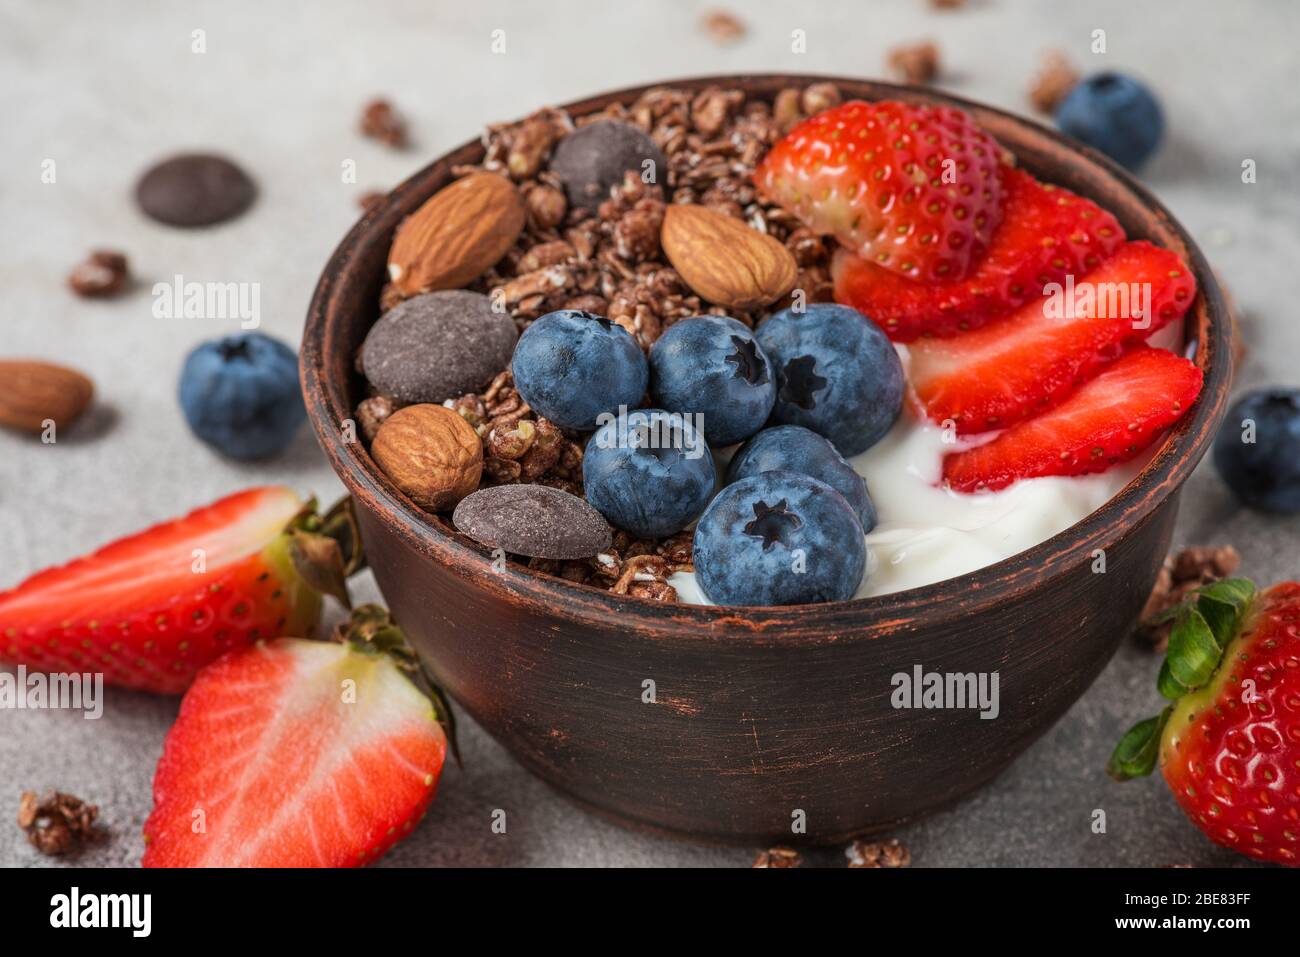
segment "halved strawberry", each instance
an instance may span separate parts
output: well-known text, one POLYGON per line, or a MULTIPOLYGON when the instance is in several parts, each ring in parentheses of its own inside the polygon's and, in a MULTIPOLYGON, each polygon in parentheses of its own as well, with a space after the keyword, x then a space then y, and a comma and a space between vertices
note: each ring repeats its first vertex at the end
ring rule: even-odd
POLYGON ((236 651, 203 669, 185 696, 176 723, 168 733, 154 779, 154 808, 145 825, 145 867, 345 867, 371 862, 412 831, 434 797, 447 749, 447 739, 428 691, 412 682, 409 653, 382 609, 367 605, 356 612, 363 628, 345 632, 336 643, 284 637, 236 651))
POLYGON ((316 540, 306 533, 321 524, 312 507, 289 488, 274 486, 241 491, 182 517, 117 541, 85 557, 37 573, 0 596, 0 661, 48 672, 101 671, 109 684, 163 693, 183 692, 200 667, 227 651, 262 637, 307 632, 317 624, 321 604, 318 589, 335 592, 342 580, 330 581, 332 556, 321 556, 324 575, 310 571, 316 540))
POLYGON ((1188 817, 1214 842, 1256 859, 1294 867, 1300 865, 1300 583, 1284 581, 1258 594, 1248 579, 1228 579, 1199 588, 1182 607, 1174 610, 1168 653, 1156 686, 1171 702, 1159 716, 1136 724, 1118 744, 1106 770, 1119 781, 1150 774, 1158 762, 1171 792, 1188 817))
POLYGON ((768 199, 793 213, 815 232, 836 236, 844 245, 889 272, 925 281, 963 277, 985 248, 1001 217, 1001 147, 966 114, 958 109, 920 106, 894 101, 851 101, 804 120, 770 150, 754 172, 754 182, 768 199))
POLYGON ((950 338, 922 338, 909 345, 909 375, 917 397, 931 419, 941 423, 950 419, 962 435, 1007 427, 1059 402, 1068 392, 1117 356, 1125 345, 1140 341, 1184 314, 1196 294, 1194 275, 1175 253, 1143 241, 1128 242, 1115 255, 1075 283, 1069 278, 1056 294, 1027 304, 1014 313, 973 332, 950 338))
POLYGON ((1001 489, 1020 479, 1053 475, 1077 475, 1098 472, 1135 456, 1189 409, 1199 393, 1203 374, 1195 364, 1166 350, 1141 346, 1124 356, 1074 392, 1055 408, 1011 427, 989 443, 944 456, 943 478, 952 489, 964 492, 1001 489))
POLYGON ((844 250, 837 252, 832 266, 836 300, 860 310, 896 341, 908 342, 922 335, 951 336, 975 329, 1041 295, 1045 284, 1062 281, 1067 274, 1080 274, 1098 265, 1124 242, 1125 232, 1112 214, 1061 187, 1040 183, 1023 170, 1003 168, 1003 213, 1001 225, 994 231, 986 254, 975 262, 968 277, 942 282, 917 282, 884 269, 844 250))

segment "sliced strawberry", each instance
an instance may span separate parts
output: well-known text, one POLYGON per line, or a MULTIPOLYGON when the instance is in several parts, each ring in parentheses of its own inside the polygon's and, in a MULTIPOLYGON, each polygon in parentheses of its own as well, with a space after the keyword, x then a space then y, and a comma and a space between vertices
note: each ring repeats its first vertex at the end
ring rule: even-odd
POLYGON ((1117 356, 1125 345, 1140 341, 1184 314, 1196 294, 1194 275, 1175 253, 1143 241, 1128 242, 1115 255, 1075 283, 1070 276, 1056 295, 1032 302, 976 331, 950 338, 922 338, 909 345, 909 375, 917 397, 932 420, 942 423, 950 419, 962 435, 1007 427, 1059 402, 1068 392, 1117 356))
POLYGON ((1135 456, 1188 410, 1201 390, 1202 371, 1191 362, 1165 350, 1139 346, 1080 387, 1055 408, 1012 427, 987 444, 945 456, 943 476, 949 487, 962 492, 1000 489, 1020 479, 1053 475, 1077 475, 1099 472, 1135 456))
POLYGON ((154 779, 154 808, 145 825, 145 867, 344 867, 370 863, 409 833, 433 800, 448 744, 431 699, 418 689, 388 653, 361 643, 284 638, 235 651, 203 669, 184 697, 176 723, 168 733, 154 779))
POLYGON ((1003 168, 1003 222, 993 233, 987 253, 976 261, 968 277, 944 282, 915 282, 884 269, 845 250, 837 252, 832 266, 836 301, 855 307, 878 324, 895 341, 909 342, 922 335, 949 336, 972 330, 1041 296, 1045 284, 1062 281, 1067 274, 1079 275, 1098 265, 1125 241, 1124 231, 1114 216, 1091 202, 1057 186, 1041 183, 1020 169, 1003 168))
POLYGON ((952 108, 919 106, 895 101, 851 101, 805 120, 770 150, 755 171, 753 180, 766 197, 799 217, 811 230, 836 236, 845 246, 891 273, 926 281, 962 277, 985 249, 1001 218, 1001 147, 964 112, 952 108))
POLYGON ((299 539, 285 530, 304 514, 305 503, 288 487, 263 487, 237 493, 187 515, 120 540, 62 566, 40 571, 0 596, 0 661, 46 671, 98 671, 111 684, 163 693, 179 693, 189 684, 198 668, 227 651, 262 637, 308 632, 318 620, 321 596, 295 571, 294 550, 299 539))

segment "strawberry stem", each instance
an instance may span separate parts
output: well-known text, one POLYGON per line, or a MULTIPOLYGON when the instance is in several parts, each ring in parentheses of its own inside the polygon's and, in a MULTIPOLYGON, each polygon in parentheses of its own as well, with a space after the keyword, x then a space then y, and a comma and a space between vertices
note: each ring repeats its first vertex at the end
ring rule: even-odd
POLYGON ((308 584, 319 592, 333 596, 347 609, 352 609, 346 582, 351 575, 366 565, 353 502, 349 495, 336 502, 323 516, 317 513, 315 499, 310 500, 285 529, 290 537, 289 554, 297 572, 308 584))
MULTIPOLYGON (((1255 593, 1255 585, 1247 579, 1225 579, 1196 589, 1175 611, 1175 623, 1170 636, 1168 651, 1157 680, 1157 688, 1162 696, 1172 702, 1210 682, 1221 664, 1226 650, 1239 631, 1255 593)), ((1139 722, 1122 737, 1105 768, 1110 776, 1121 781, 1150 774, 1157 764, 1161 737, 1174 707, 1171 702, 1158 716, 1139 722)))

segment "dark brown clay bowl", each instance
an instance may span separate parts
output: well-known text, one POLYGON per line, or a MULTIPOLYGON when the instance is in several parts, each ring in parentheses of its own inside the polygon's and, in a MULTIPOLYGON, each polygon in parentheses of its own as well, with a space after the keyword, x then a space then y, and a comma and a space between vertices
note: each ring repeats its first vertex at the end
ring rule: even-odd
MULTIPOLYGON (((725 608, 653 604, 511 567, 496 573, 486 549, 441 527, 407 500, 342 428, 363 393, 352 356, 376 317, 389 243, 399 221, 450 180, 452 167, 480 160, 481 145, 469 142, 415 174, 353 228, 326 265, 310 307, 300 359, 306 403, 321 445, 355 499, 370 564, 387 601, 425 661, 456 702, 532 771, 583 805, 621 821, 703 840, 752 844, 835 840, 884 829, 951 804, 993 778, 1063 714, 1100 672, 1138 615, 1171 541, 1181 487, 1206 450, 1223 413, 1231 376, 1229 316, 1209 266, 1186 232, 1145 189, 1104 158, 1019 117, 934 92, 844 78, 757 75, 687 79, 669 85, 693 90, 717 83, 771 99, 783 87, 833 78, 848 97, 949 103, 968 110, 1036 175, 1092 198, 1114 211, 1130 234, 1174 249, 1192 265, 1201 289, 1186 326, 1206 379, 1202 396, 1137 479, 1092 515, 1041 545, 965 577, 882 597, 805 607, 725 608), (895 710, 890 703, 892 675, 920 664, 929 672, 999 672, 1000 715, 983 721, 974 710, 895 710), (1098 548, 1106 552, 1106 573, 1091 570, 1098 548), (646 681, 654 681, 656 703, 642 701, 646 681)), ((574 115, 633 100, 646 89, 636 87, 569 104, 574 115)))

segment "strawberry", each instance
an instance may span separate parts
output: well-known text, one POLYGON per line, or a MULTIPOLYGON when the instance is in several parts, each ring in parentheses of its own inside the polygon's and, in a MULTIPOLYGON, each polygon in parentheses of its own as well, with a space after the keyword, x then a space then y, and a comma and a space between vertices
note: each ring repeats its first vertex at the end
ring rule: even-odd
POLYGON ((331 642, 289 638, 264 641, 228 654, 202 670, 183 699, 177 720, 167 735, 154 780, 154 807, 145 824, 144 867, 345 867, 371 862, 408 834, 432 802, 449 743, 433 701, 437 690, 416 683, 421 677, 403 637, 381 607, 362 606, 331 642))
MULTIPOLYGON (((310 631, 320 616, 320 589, 346 598, 342 553, 333 540, 313 534, 325 522, 288 487, 262 487, 236 493, 189 514, 109 544, 88 556, 36 573, 9 591, 0 592, 0 661, 48 672, 101 670, 109 684, 173 695, 186 689, 199 668, 229 650, 266 636, 310 631)), ((357 542, 350 514, 342 505, 327 516, 331 531, 357 542)))
POLYGON ((909 373, 915 393, 931 419, 941 423, 950 419, 962 435, 1004 428, 1059 402, 1069 391, 1114 359, 1125 345, 1137 343, 1184 314, 1195 296, 1196 284, 1192 273, 1176 254, 1143 241, 1128 242, 1115 255, 1074 284, 1070 276, 1058 295, 1038 300, 978 330, 951 338, 921 338, 909 346, 909 373), (1062 301, 1069 310, 1062 316, 1062 301))
POLYGON ((1091 202, 1057 186, 1041 183, 1019 169, 1004 168, 1002 173, 1003 213, 1001 225, 993 232, 987 253, 976 261, 968 277, 940 282, 914 282, 841 249, 832 264, 836 301, 853 306, 873 320, 895 341, 909 342, 922 335, 949 336, 972 330, 1041 296, 1045 284, 1062 281, 1067 274, 1081 274, 1098 265, 1124 242, 1124 231, 1114 216, 1091 202))
POLYGON ((769 151, 754 172, 754 182, 768 199, 794 214, 815 232, 834 235, 848 248, 893 274, 926 281, 961 278, 984 250, 1001 217, 1001 147, 964 112, 952 108, 919 106, 895 101, 850 101, 803 121, 769 151))
POLYGON ((1231 578, 1202 587, 1169 615, 1176 619, 1158 683, 1159 691, 1172 702, 1158 717, 1138 723, 1121 739, 1106 769, 1117 781, 1150 774, 1158 761, 1167 784, 1187 816, 1215 842, 1255 859, 1293 866, 1300 864, 1300 582, 1284 582, 1257 594, 1251 581, 1231 578))
POLYGON ((1191 362, 1165 350, 1139 346, 1073 392, 1059 406, 1009 428, 988 443, 944 456, 943 478, 951 488, 963 492, 1000 489, 1020 479, 1052 475, 1078 475, 1101 471, 1135 456, 1189 409, 1201 389, 1202 371, 1191 362))

